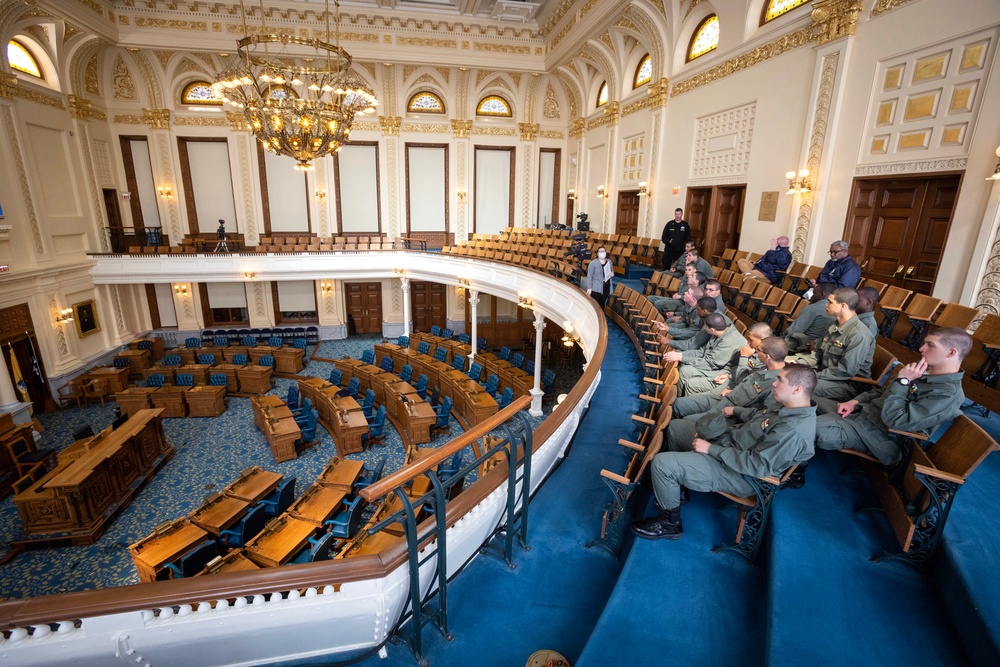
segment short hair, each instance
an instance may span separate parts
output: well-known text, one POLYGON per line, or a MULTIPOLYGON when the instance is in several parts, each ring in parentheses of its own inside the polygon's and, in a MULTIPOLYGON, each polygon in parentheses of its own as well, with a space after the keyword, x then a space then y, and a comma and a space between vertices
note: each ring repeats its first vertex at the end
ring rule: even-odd
POLYGON ((681 208, 676 208, 674 212, 683 212, 683 209, 681 208))
POLYGON ((718 304, 714 297, 702 296, 704 297, 699 298, 696 304, 697 307, 709 313, 713 313, 717 311, 718 304))
MULTIPOLYGON (((697 248, 695 247, 686 253, 690 256, 700 256, 700 254, 697 248)), ((689 242, 692 243, 694 242, 689 242)))
POLYGON ((880 297, 879 290, 873 287, 868 286, 864 286, 857 289, 859 296, 863 299, 871 299, 873 303, 877 303, 880 297))
POLYGON ((761 340, 771 336, 773 332, 769 324, 762 322, 758 322, 747 328, 747 333, 761 340))
POLYGON ((698 286, 693 286, 695 287, 690 287, 688 291, 694 296, 697 301, 704 297, 704 290, 698 286))
POLYGON ((717 288, 721 291, 722 286, 721 282, 715 279, 709 279, 703 284, 706 289, 709 287, 717 288))
POLYGON ((958 353, 960 360, 965 358, 968 353, 972 349, 973 341, 972 337, 964 330, 956 327, 944 327, 930 332, 926 335, 932 335, 937 337, 941 340, 942 344, 949 348, 954 348, 958 353))
POLYGON ((817 378, 816 371, 811 367, 804 364, 790 363, 785 365, 783 372, 789 384, 793 386, 800 386, 803 390, 807 397, 811 398, 817 383, 817 378))
POLYGON ((788 353, 788 345, 782 337, 772 335, 763 339, 761 343, 760 350, 774 361, 781 362, 785 359, 788 353))
POLYGON ((831 243, 831 246, 835 246, 840 250, 845 250, 849 248, 848 242, 842 240, 838 240, 831 243))
POLYGON ((717 312, 711 312, 704 319, 704 323, 707 327, 717 331, 723 331, 727 326, 725 317, 721 314, 717 312))
POLYGON ((824 283, 818 283, 814 288, 814 294, 819 294, 824 296, 828 296, 835 288, 835 283, 822 282, 824 283))
POLYGON ((858 292, 855 289, 847 287, 841 287, 836 289, 832 292, 832 296, 838 303, 846 305, 852 311, 856 311, 858 306, 859 298, 858 292))
POLYGON ((695 276, 697 280, 699 285, 700 285, 704 284, 707 278, 707 277, 704 273, 700 272, 696 272, 695 276))

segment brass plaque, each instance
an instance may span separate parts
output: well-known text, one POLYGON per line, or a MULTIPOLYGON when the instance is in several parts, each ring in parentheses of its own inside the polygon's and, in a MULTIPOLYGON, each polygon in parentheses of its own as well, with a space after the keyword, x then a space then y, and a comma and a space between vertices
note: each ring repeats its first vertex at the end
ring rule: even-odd
POLYGON ((779 192, 775 191, 766 191, 761 193, 761 199, 758 217, 758 221, 775 221, 779 196, 779 192))

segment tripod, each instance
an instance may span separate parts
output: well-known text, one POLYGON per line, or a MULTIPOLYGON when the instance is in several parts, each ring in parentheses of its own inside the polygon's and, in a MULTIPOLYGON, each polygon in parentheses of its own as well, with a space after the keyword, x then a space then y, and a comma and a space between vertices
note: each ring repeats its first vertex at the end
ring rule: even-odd
POLYGON ((220 252, 229 252, 226 240, 225 234, 221 234, 219 240, 213 252, 217 253, 220 252))

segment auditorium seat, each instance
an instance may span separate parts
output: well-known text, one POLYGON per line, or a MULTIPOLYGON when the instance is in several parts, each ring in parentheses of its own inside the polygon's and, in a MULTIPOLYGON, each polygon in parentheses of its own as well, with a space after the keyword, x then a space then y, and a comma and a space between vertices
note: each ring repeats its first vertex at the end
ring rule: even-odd
POLYGON ((186 553, 176 563, 168 563, 164 566, 165 572, 169 572, 172 579, 191 577, 203 570, 208 563, 218 555, 218 545, 213 540, 208 539, 186 553))
POLYGON ((295 500, 295 491, 296 477, 290 477, 282 480, 274 491, 266 497, 258 502, 265 507, 265 512, 268 517, 276 517, 283 513, 295 500))
POLYGON ((360 525, 364 505, 359 495, 349 501, 343 500, 344 508, 332 518, 324 522, 324 526, 329 526, 331 535, 344 539, 349 539, 356 533, 360 525))

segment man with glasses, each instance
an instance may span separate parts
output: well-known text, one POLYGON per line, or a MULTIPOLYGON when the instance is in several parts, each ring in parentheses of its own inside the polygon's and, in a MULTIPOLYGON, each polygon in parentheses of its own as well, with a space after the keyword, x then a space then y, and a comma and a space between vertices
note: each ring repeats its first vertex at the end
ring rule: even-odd
MULTIPOLYGON (((829 250, 830 259, 825 265, 817 279, 806 279, 811 289, 818 283, 832 283, 836 288, 847 287, 852 289, 856 288, 861 278, 861 268, 849 255, 849 244, 843 240, 839 240, 832 243, 829 250)), ((811 295, 808 290, 803 296, 808 299, 811 295)))

